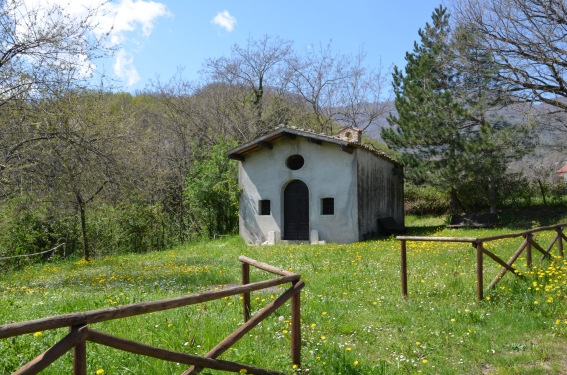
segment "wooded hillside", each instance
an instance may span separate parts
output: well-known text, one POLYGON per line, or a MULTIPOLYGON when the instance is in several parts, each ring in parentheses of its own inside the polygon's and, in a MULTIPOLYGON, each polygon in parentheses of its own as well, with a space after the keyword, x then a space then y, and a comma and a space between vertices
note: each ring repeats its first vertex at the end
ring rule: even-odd
MULTIPOLYGON (((333 134, 346 124, 362 129, 367 144, 382 149, 406 163, 408 211, 446 213, 450 207, 461 211, 494 209, 511 202, 530 202, 533 196, 543 197, 545 204, 564 198, 565 188, 555 173, 565 161, 567 134, 564 92, 506 81, 516 70, 506 72, 504 50, 486 34, 480 34, 486 18, 475 19, 466 4, 456 4, 454 23, 444 8, 435 10, 432 24, 419 31, 422 40, 408 56, 406 69, 397 66, 392 76, 379 66, 368 68, 363 50, 357 56, 345 56, 328 45, 300 55, 291 42, 271 35, 249 40, 247 46, 235 45, 228 56, 211 58, 203 63, 202 77, 196 82, 185 81, 181 74, 148 86, 143 92, 124 93, 94 82, 85 73, 84 60, 69 57, 78 53, 89 58, 110 54, 102 39, 92 39, 89 29, 93 13, 87 13, 82 23, 65 23, 54 6, 50 26, 38 24, 25 36, 17 32, 18 23, 35 24, 16 17, 8 5, 3 8, 0 51, 0 75, 4 81, 0 106, 0 263, 26 262, 38 259, 17 256, 42 252, 64 243, 65 254, 80 253, 86 258, 125 251, 136 252, 165 248, 184 242, 237 231, 237 164, 225 158, 226 151, 282 124, 333 134), (394 79, 395 102, 388 96, 390 79, 394 79), (439 160, 447 160, 451 168, 439 168, 439 160), (454 108, 451 119, 447 115, 447 104, 454 108), (426 89, 420 91, 412 84, 421 82, 426 89), (429 153, 414 153, 429 146, 429 153), (428 132, 418 135, 428 123, 428 132), (418 201, 427 202, 416 210, 418 201)), ((552 66, 564 75, 566 67, 564 54, 552 66)), ((546 19, 562 29, 565 23, 546 19)), ((552 10, 565 15, 565 7, 552 10)))

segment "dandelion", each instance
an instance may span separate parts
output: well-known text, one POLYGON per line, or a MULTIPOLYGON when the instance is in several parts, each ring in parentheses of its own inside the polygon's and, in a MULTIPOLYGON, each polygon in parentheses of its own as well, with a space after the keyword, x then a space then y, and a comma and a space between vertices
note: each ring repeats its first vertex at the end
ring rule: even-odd
POLYGON ((242 369, 238 372, 241 373, 246 374, 247 372, 247 370, 246 369, 242 369))
POLYGON ((423 359, 422 362, 423 364, 427 364, 428 362, 428 360, 427 359, 423 359))
POLYGON ((490 300, 490 296, 486 296, 485 298, 488 302, 490 300))
POLYGON ((313 322, 310 326, 311 329, 314 329, 316 326, 315 322, 314 324, 313 322))
POLYGON ((283 334, 287 334, 288 332, 289 331, 285 329, 283 330, 282 331, 283 334))
POLYGON ((420 341, 416 341, 416 345, 420 345, 422 343, 420 341))
POLYGON ((325 340, 326 338, 326 336, 321 336, 321 338, 320 336, 321 340, 325 340))
POLYGON ((537 301, 534 301, 535 306, 536 305, 540 303, 536 300, 537 301))
POLYGON ((167 326, 168 328, 172 328, 173 326, 173 324, 172 323, 168 323, 167 326))
POLYGON ((292 369, 294 369, 294 370, 298 368, 298 365, 297 364, 293 364, 292 369))
POLYGON ((451 322, 455 322, 456 320, 457 319, 453 318, 452 317, 451 322))
POLYGON ((104 369, 98 369, 96 372, 97 375, 101 375, 104 374, 105 370, 104 372, 104 369))
POLYGON ((346 351, 350 351, 353 350, 349 347, 346 347, 345 349, 346 351))
POLYGON ((42 333, 43 332, 39 331, 34 333, 34 337, 38 337, 42 336, 42 333))
POLYGON ((323 316, 327 315, 327 312, 325 311, 323 312, 322 313, 323 316))
POLYGON ((356 366, 360 363, 358 362, 360 361, 356 360, 353 362, 354 366, 356 366))

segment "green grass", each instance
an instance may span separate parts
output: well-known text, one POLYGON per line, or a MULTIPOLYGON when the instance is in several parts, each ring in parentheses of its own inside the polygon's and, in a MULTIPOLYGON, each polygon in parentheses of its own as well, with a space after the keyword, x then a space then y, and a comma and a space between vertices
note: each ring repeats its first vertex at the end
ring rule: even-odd
MULTIPOLYGON (((345 245, 330 244, 320 246, 296 245, 265 247, 248 247, 235 237, 184 246, 169 251, 109 257, 90 262, 57 260, 5 274, 0 278, 0 324, 144 301, 151 301, 205 291, 240 282, 241 272, 237 256, 242 255, 301 274, 306 285, 302 292, 302 371, 292 368, 290 357, 290 309, 287 303, 220 358, 283 371, 287 373, 338 374, 562 374, 567 372, 564 349, 567 344, 567 265, 563 259, 536 263, 531 270, 525 268, 525 259, 520 258, 515 264, 526 277, 524 281, 509 274, 480 302, 475 299, 475 250, 468 244, 408 243, 409 298, 401 298, 398 240, 391 238, 345 245)), ((203 355, 243 322, 240 297, 235 296, 208 303, 93 325, 94 329, 171 350, 203 355)), ((179 374, 184 366, 137 356, 89 343, 87 347, 88 375, 104 369, 104 374, 179 374)), ((68 330, 62 329, 0 340, 0 373, 10 373, 64 336, 68 330)), ((511 232, 511 229, 449 230, 442 228, 442 221, 412 219, 405 222, 411 234, 469 237, 480 237, 511 232)), ((522 241, 515 239, 487 244, 487 248, 507 260, 522 241)), ((71 373, 72 355, 68 353, 41 374, 71 373)), ((252 310, 257 311, 278 295, 276 291, 252 293, 252 310)), ((501 267, 485 256, 485 286, 491 281, 501 267)), ((252 282, 271 277, 262 271, 252 270, 252 282)), ((550 234, 538 234, 537 239, 545 249, 551 238, 550 234)), ((202 374, 223 373, 206 370, 202 374)))

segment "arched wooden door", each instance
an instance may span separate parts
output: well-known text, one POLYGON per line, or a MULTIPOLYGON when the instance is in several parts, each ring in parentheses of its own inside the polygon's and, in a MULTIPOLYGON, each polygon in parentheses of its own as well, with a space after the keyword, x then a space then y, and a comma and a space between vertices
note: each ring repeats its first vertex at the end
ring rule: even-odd
POLYGON ((284 228, 283 239, 288 240, 309 240, 309 193, 307 185, 303 182, 299 180, 292 180, 286 187, 284 191, 284 228))

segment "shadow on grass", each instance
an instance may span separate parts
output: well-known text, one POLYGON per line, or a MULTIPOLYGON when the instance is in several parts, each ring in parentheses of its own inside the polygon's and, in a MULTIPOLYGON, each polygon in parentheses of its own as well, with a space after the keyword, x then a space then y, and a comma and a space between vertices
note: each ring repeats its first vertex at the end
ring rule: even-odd
POLYGON ((437 232, 445 229, 445 225, 434 225, 430 226, 408 226, 407 229, 408 230, 406 235, 411 236, 430 236, 437 232))
POLYGON ((552 205, 547 206, 519 207, 502 210, 499 216, 498 226, 519 229, 527 229, 535 227, 553 225, 567 222, 567 206, 563 205, 552 205))

